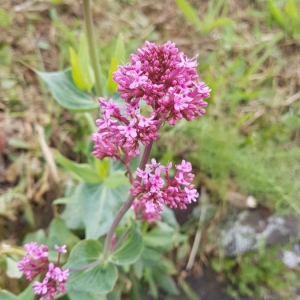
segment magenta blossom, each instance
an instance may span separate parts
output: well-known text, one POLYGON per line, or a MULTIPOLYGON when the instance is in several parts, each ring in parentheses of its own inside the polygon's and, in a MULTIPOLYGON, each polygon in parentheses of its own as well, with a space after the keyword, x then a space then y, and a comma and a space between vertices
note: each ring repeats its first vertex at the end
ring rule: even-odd
POLYGON ((104 98, 99 98, 99 102, 102 107, 102 111, 103 119, 96 120, 96 124, 98 127, 98 132, 93 134, 92 139, 95 144, 93 153, 98 159, 102 159, 105 157, 109 157, 123 161, 125 164, 130 162, 135 157, 139 155, 139 142, 145 146, 147 146, 152 141, 156 140, 158 137, 158 121, 154 120, 154 115, 151 115, 148 119, 140 114, 139 109, 126 114, 126 116, 121 114, 120 107, 116 105, 112 99, 108 103, 104 98), (125 154, 125 158, 122 157, 122 153, 125 154))
POLYGON ((134 210, 136 217, 136 219, 146 221, 151 223, 161 219, 161 211, 157 211, 155 205, 154 206, 153 202, 148 201, 141 201, 137 199, 135 199, 132 205, 132 209, 134 210))
POLYGON ((205 112, 204 108, 208 104, 202 99, 210 97, 210 89, 202 82, 200 82, 196 71, 197 63, 195 59, 190 59, 176 48, 175 44, 170 41, 160 46, 146 41, 144 48, 138 49, 137 54, 130 55, 130 63, 124 66, 119 66, 118 72, 115 72, 113 78, 119 84, 118 91, 129 107, 136 106, 140 100, 144 100, 152 108, 156 118, 168 121, 170 125, 175 125, 177 120, 184 118, 189 121, 202 116, 205 112))
POLYGON ((48 248, 46 245, 42 245, 38 246, 37 242, 30 242, 32 243, 25 244, 24 247, 27 252, 23 259, 19 261, 18 266, 19 270, 24 273, 27 280, 33 280, 37 275, 41 275, 44 278, 41 282, 37 281, 32 285, 34 290, 35 295, 41 295, 40 300, 51 300, 60 293, 66 292, 65 284, 67 281, 69 274, 69 269, 62 269, 60 265, 60 255, 67 252, 65 245, 61 246, 55 245, 55 248, 58 252, 58 258, 55 264, 51 263, 48 258, 48 248))
POLYGON ((159 137, 158 131, 161 125, 167 122, 171 125, 175 125, 177 121, 183 118, 189 121, 202 116, 205 112, 206 103, 203 99, 210 97, 210 90, 204 83, 199 81, 196 69, 197 63, 194 59, 190 59, 176 48, 174 43, 169 42, 160 46, 147 42, 144 48, 138 49, 137 54, 131 54, 130 63, 119 67, 118 71, 114 73, 113 78, 119 85, 118 90, 124 102, 124 106, 117 106, 112 99, 108 101, 99 97, 99 102, 102 109, 102 118, 95 121, 99 131, 93 134, 92 139, 95 144, 93 154, 99 159, 110 157, 121 161, 126 165, 135 157, 139 155, 139 144, 148 145, 159 137), (145 101, 151 110, 147 116, 141 114, 140 107, 140 101, 145 101))
MULTIPOLYGON (((134 209, 144 211, 140 208, 146 209, 150 205, 151 209, 154 208, 157 213, 160 214, 163 208, 162 203, 172 208, 186 209, 186 205, 196 201, 196 200, 199 195, 193 184, 191 182, 195 176, 191 173, 192 167, 190 163, 183 160, 180 165, 175 166, 177 170, 175 177, 172 180, 169 175, 169 171, 173 165, 170 162, 166 167, 159 164, 152 158, 151 164, 147 164, 145 170, 137 169, 137 175, 141 180, 134 181, 131 191, 134 196, 138 197, 138 203, 134 204, 134 209)), ((147 219, 146 215, 144 219, 147 219)))

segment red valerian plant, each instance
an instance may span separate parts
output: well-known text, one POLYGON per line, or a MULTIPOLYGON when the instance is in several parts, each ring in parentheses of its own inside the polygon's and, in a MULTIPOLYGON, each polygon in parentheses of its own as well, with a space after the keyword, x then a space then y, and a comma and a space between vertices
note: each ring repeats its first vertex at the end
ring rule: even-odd
POLYGON ((204 83, 199 81, 196 69, 197 63, 195 59, 190 59, 176 48, 175 44, 170 42, 160 46, 146 41, 144 48, 138 49, 137 53, 130 56, 131 62, 124 66, 120 66, 113 76, 114 80, 119 84, 118 92, 125 101, 125 106, 116 105, 113 100, 106 101, 102 98, 98 98, 102 111, 102 118, 97 120, 98 132, 94 134, 92 138, 95 144, 93 154, 98 158, 110 157, 119 160, 124 163, 128 170, 133 187, 131 189, 132 195, 137 198, 133 202, 133 207, 138 218, 153 220, 158 220, 164 204, 172 208, 186 209, 186 205, 196 200, 198 194, 191 182, 194 176, 190 173, 192 169, 191 163, 183 161, 176 167, 177 171, 176 176, 171 180, 169 173, 172 163, 165 167, 153 160, 151 164, 144 165, 136 171, 137 179, 133 179, 129 164, 132 159, 140 154, 139 149, 140 144, 151 148, 152 144, 159 136, 159 128, 166 122, 172 125, 183 118, 190 121, 203 115, 207 104, 203 99, 210 97, 210 90, 204 83), (141 105, 143 101, 152 109, 148 117, 141 114, 141 105), (161 177, 161 173, 165 173, 166 181, 161 177), (146 213, 141 212, 143 206, 146 213))
POLYGON ((146 42, 144 48, 138 49, 137 53, 130 56, 130 63, 119 67, 112 77, 119 84, 118 91, 124 101, 123 105, 116 104, 112 99, 108 101, 103 98, 99 98, 102 117, 95 122, 99 129, 92 136, 94 147, 93 154, 97 159, 110 158, 121 161, 126 168, 132 186, 127 199, 117 213, 107 234, 101 258, 83 267, 70 269, 62 269, 60 265, 60 254, 66 252, 65 246, 55 248, 59 253, 58 261, 55 265, 48 260, 48 248, 44 245, 39 246, 35 243, 25 245, 27 254, 19 263, 19 268, 29 281, 40 274, 44 280, 33 283, 33 287, 36 295, 42 295, 41 300, 52 300, 56 294, 66 291, 65 285, 70 271, 80 271, 93 267, 106 261, 110 253, 114 251, 122 241, 122 236, 117 242, 115 232, 120 221, 130 208, 134 210, 137 220, 152 222, 160 220, 164 205, 173 208, 185 209, 187 205, 196 200, 199 195, 192 182, 194 177, 191 163, 184 160, 179 164, 175 166, 176 171, 175 176, 170 177, 171 162, 165 167, 152 158, 150 164, 149 161, 153 142, 159 138, 159 130, 166 122, 173 127, 181 118, 190 121, 203 116, 207 103, 203 100, 210 96, 210 90, 205 83, 200 81, 196 71, 197 63, 195 58, 190 59, 176 48, 175 44, 170 41, 162 45, 146 42), (137 170, 131 171, 130 163, 134 158, 140 155, 140 145, 145 147, 137 170), (141 109, 142 101, 146 104, 149 109, 141 109), (141 112, 147 111, 147 116, 141 112))

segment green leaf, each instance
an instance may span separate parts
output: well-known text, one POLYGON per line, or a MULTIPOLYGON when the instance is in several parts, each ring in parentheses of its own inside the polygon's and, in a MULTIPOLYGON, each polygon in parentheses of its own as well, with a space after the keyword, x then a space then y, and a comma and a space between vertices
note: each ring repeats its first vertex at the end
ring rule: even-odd
POLYGON ((169 225, 174 228, 176 228, 178 227, 178 223, 175 216, 174 210, 171 209, 166 206, 164 206, 163 211, 161 217, 162 215, 162 221, 163 221, 169 225))
POLYGON ((58 205, 65 204, 63 205, 71 204, 75 204, 77 203, 76 200, 69 196, 70 197, 64 197, 58 198, 52 202, 52 205, 58 205))
POLYGON ((24 209, 24 217, 29 224, 33 227, 34 227, 35 221, 34 215, 31 204, 29 202, 26 198, 24 201, 25 206, 24 209))
POLYGON ((179 291, 172 277, 165 272, 160 268, 157 268, 153 269, 153 275, 155 279, 155 280, 160 287, 168 293, 172 295, 178 295, 179 293, 179 291))
POLYGON ((150 248, 165 250, 168 250, 172 245, 175 238, 175 233, 174 228, 171 227, 166 224, 161 222, 157 222, 158 226, 153 229, 144 236, 144 244, 150 248))
POLYGON ((187 282, 183 279, 183 277, 182 276, 179 280, 179 283, 182 289, 186 295, 189 300, 199 300, 199 299, 198 295, 194 292, 187 282))
POLYGON ((105 179, 103 183, 106 187, 110 188, 114 188, 118 187, 122 185, 128 185, 129 187, 129 179, 125 176, 125 172, 120 170, 113 172, 107 177, 105 179))
POLYGON ((84 181, 91 184, 99 183, 102 181, 101 178, 97 172, 93 169, 91 165, 84 163, 80 164, 68 159, 61 154, 57 151, 56 152, 56 159, 59 164, 71 172, 84 181))
POLYGON ((3 300, 18 300, 18 297, 15 295, 5 290, 0 290, 0 299, 3 300))
POLYGON ((99 259, 102 252, 102 247, 101 243, 97 240, 94 240, 90 239, 88 240, 83 240, 78 243, 72 250, 66 265, 63 267, 68 268, 79 268, 87 265, 99 259))
POLYGON ((69 50, 70 60, 72 76, 73 81, 77 87, 78 88, 81 90, 89 90, 90 88, 87 84, 85 78, 82 78, 82 73, 80 65, 79 59, 76 53, 72 47, 70 47, 69 50))
POLYGON ((290 31, 290 29, 287 22, 286 21, 285 17, 281 10, 277 7, 273 0, 269 0, 267 1, 268 7, 271 13, 280 26, 287 30, 288 31, 290 31))
POLYGON ((85 36, 83 35, 80 42, 78 55, 79 57, 80 65, 82 72, 82 77, 85 77, 85 79, 90 87, 88 90, 90 90, 93 86, 95 83, 95 77, 93 69, 91 65, 90 58, 90 54, 89 52, 87 40, 85 36))
POLYGON ((295 19, 296 19, 297 15, 297 9, 295 3, 295 1, 293 0, 287 0, 285 7, 285 10, 287 14, 288 14, 290 18, 295 19))
POLYGON ((118 265, 127 265, 132 264, 138 260, 141 254, 143 247, 143 239, 140 231, 138 227, 137 228, 137 223, 133 223, 129 233, 126 238, 118 249, 111 254, 110 259, 113 262, 118 265))
POLYGON ((94 75, 93 70, 90 64, 89 55, 86 38, 82 36, 80 43, 78 56, 75 52, 73 48, 69 48, 70 55, 70 59, 72 71, 72 77, 74 82, 79 89, 84 90, 90 91, 95 83, 95 79, 94 75))
POLYGON ((85 226, 85 230, 86 238, 94 238, 96 239, 103 235, 107 233, 111 225, 111 223, 116 213, 120 207, 126 199, 128 192, 128 187, 124 185, 118 187, 113 189, 106 186, 102 184, 94 185, 83 183, 78 188, 76 194, 79 200, 79 204, 81 208, 81 213, 83 222, 85 226))
POLYGON ((23 245, 27 243, 33 242, 37 242, 39 244, 47 244, 47 238, 45 233, 43 229, 40 229, 36 231, 31 233, 26 234, 26 235, 23 241, 23 245))
POLYGON ((188 20, 200 30, 201 30, 202 25, 198 16, 194 8, 185 0, 176 0, 177 5, 178 5, 182 12, 188 20))
POLYGON ((0 64, 3 65, 10 65, 12 60, 12 52, 9 46, 4 44, 5 45, 0 46, 0 64))
MULTIPOLYGON (((34 291, 32 287, 32 284, 29 284, 25 290, 21 293, 18 296, 18 300, 32 300, 36 299, 35 294, 34 296, 34 291)), ((1 300, 1 296, 0 298, 1 300)))
POLYGON ((113 264, 108 262, 108 263, 98 265, 84 272, 79 272, 73 273, 69 280, 70 284, 74 284, 75 289, 83 292, 84 291, 97 294, 106 294, 112 291, 117 281, 118 273, 117 267, 113 264))
POLYGON ((110 66, 108 74, 108 79, 106 89, 112 92, 116 92, 118 87, 118 85, 113 79, 113 73, 116 71, 119 64, 118 60, 114 57, 112 57, 111 60, 110 66))
POLYGON ((70 231, 67 227, 64 220, 59 217, 55 217, 51 222, 49 228, 49 241, 48 243, 49 249, 53 250, 55 246, 56 245, 60 246, 65 245, 67 245, 68 250, 72 249, 75 244, 79 242, 79 238, 70 231))
POLYGON ((19 271, 18 266, 18 262, 7 256, 6 257, 6 273, 8 277, 13 278, 21 278, 23 274, 23 273, 19 271))
POLYGON ((152 298, 158 299, 158 287, 153 277, 152 270, 147 268, 146 270, 145 268, 145 280, 148 282, 149 286, 150 294, 154 297, 152 298))
POLYGON ((214 29, 218 27, 222 27, 232 25, 230 26, 234 25, 234 24, 233 20, 226 18, 219 18, 211 22, 206 23, 203 27, 202 30, 203 35, 204 34, 207 34, 211 32, 214 29))
POLYGON ((132 285, 131 288, 130 293, 130 297, 129 299, 133 300, 137 300, 146 299, 146 293, 142 286, 140 281, 136 279, 136 277, 131 274, 129 274, 130 281, 132 285))
POLYGON ((140 260, 137 260, 133 266, 133 270, 135 275, 138 279, 141 279, 143 275, 144 264, 143 263, 142 259, 138 259, 140 260))
POLYGON ((115 52, 111 59, 110 69, 109 69, 107 85, 107 89, 112 92, 116 92, 117 90, 118 85, 113 79, 113 73, 118 70, 118 65, 124 63, 126 54, 125 46, 123 38, 121 34, 119 34, 116 44, 115 52))
POLYGON ((116 290, 115 288, 112 292, 111 291, 108 295, 107 293, 107 300, 122 300, 122 291, 120 288, 116 290))
POLYGON ((145 246, 141 254, 141 258, 142 264, 147 267, 152 267, 152 266, 157 264, 160 263, 160 262, 162 258, 162 253, 156 250, 151 249, 146 247, 145 246))
POLYGON ((102 181, 108 176, 110 169, 110 160, 107 158, 102 159, 104 160, 100 160, 96 158, 93 155, 94 161, 94 167, 97 173, 100 177, 102 181))
MULTIPOLYGON (((94 294, 106 294, 110 292, 113 288, 116 282, 117 278, 117 269, 115 265, 111 263, 100 263, 100 264, 82 271, 71 272, 68 280, 67 287, 69 289, 77 290, 81 292, 86 292, 94 294)), ((81 268, 90 264, 96 261, 101 257, 102 247, 99 241, 95 240, 83 240, 76 245, 73 249, 70 254, 69 260, 65 266, 67 268, 81 268)))
POLYGON ((0 8, 0 27, 4 28, 8 28, 9 27, 11 22, 9 14, 4 10, 5 9, 0 8))
POLYGON ((121 33, 120 33, 117 40, 116 45, 114 56, 119 62, 120 63, 124 63, 126 58, 126 51, 123 37, 121 33))
POLYGON ((92 293, 88 292, 83 292, 78 290, 72 289, 74 288, 69 288, 67 293, 70 300, 105 300, 107 299, 105 295, 92 293))
MULTIPOLYGON (((79 198, 75 195, 71 198, 68 198, 72 201, 67 201, 64 210, 60 215, 61 218, 65 221, 68 228, 74 230, 80 230, 84 232, 85 227, 84 224, 82 217, 82 209, 79 202, 79 198)), ((64 198, 60 198, 61 200, 64 198)))
POLYGON ((71 70, 67 68, 66 70, 57 72, 51 72, 51 73, 36 71, 36 72, 46 84, 53 97, 59 104, 65 108, 75 111, 87 111, 92 110, 98 108, 98 104, 92 99, 88 93, 80 90, 76 87, 72 79, 71 70))
POLYGON ((151 230, 149 234, 147 234, 144 238, 145 245, 152 248, 156 248, 164 250, 168 250, 171 246, 173 242, 173 238, 171 233, 167 235, 163 233, 157 228, 156 228, 152 230, 151 230))

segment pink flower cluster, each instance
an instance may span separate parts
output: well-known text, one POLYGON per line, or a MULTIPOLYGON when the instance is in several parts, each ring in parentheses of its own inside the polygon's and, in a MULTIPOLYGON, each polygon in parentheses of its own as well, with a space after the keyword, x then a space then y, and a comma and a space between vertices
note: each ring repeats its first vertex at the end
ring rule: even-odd
POLYGON ((137 199, 135 199, 132 205, 132 209, 134 210, 136 217, 136 219, 145 221, 150 222, 154 222, 161 219, 161 212, 156 210, 156 208, 153 202, 145 201, 141 201, 137 199))
POLYGON ((45 278, 40 282, 36 281, 33 285, 35 295, 42 295, 39 300, 51 300, 60 293, 66 292, 65 284, 69 275, 69 269, 62 269, 60 265, 60 258, 61 254, 67 252, 65 245, 60 247, 56 245, 55 248, 58 252, 58 261, 54 264, 48 260, 48 247, 45 245, 39 245, 35 242, 30 242, 32 243, 25 244, 24 247, 27 252, 23 259, 19 261, 18 266, 19 270, 24 273, 26 279, 32 281, 38 274, 45 278))
POLYGON ((120 110, 122 107, 115 104, 113 100, 107 102, 104 98, 99 98, 99 102, 102 108, 103 119, 96 120, 96 125, 99 127, 98 132, 92 135, 92 139, 95 144, 93 153, 98 159, 102 159, 105 157, 110 157, 122 161, 126 164, 130 162, 136 156, 140 155, 138 147, 139 147, 139 142, 146 146, 152 141, 156 140, 158 137, 158 121, 154 119, 154 113, 148 118, 141 115, 137 107, 135 110, 127 109, 126 116, 122 115, 120 110), (125 159, 122 158, 122 151, 125 155, 125 159))
POLYGON ((140 214, 139 209, 144 207, 142 218, 149 220, 159 219, 157 218, 162 211, 162 203, 172 208, 186 209, 186 205, 196 200, 199 195, 193 184, 191 182, 195 176, 191 173, 192 169, 191 163, 182 160, 181 164, 175 166, 177 171, 174 178, 170 178, 169 174, 172 164, 170 163, 166 166, 162 166, 153 159, 152 158, 151 164, 147 164, 145 170, 137 169, 137 176, 142 180, 135 180, 131 191, 134 196, 138 197, 138 200, 139 204, 135 203, 133 207, 138 215, 140 214), (163 172, 165 175, 165 180, 162 176, 163 172), (148 214, 146 211, 148 208, 148 214))
POLYGON ((158 46, 153 43, 146 42, 144 48, 138 49, 137 54, 132 54, 130 58, 131 62, 123 66, 119 66, 118 71, 114 73, 113 78, 119 85, 118 90, 125 103, 124 107, 116 105, 113 100, 107 101, 103 98, 99 98, 103 118, 96 120, 98 132, 92 135, 92 139, 95 144, 93 154, 100 159, 109 157, 120 160, 126 164, 140 154, 138 148, 140 142, 145 146, 159 137, 158 129, 166 120, 171 125, 175 125, 177 121, 183 118, 189 121, 202 116, 205 112, 206 102, 202 99, 210 97, 210 90, 204 83, 199 81, 196 69, 197 63, 194 59, 190 59, 176 48, 175 44, 168 42, 164 45, 158 46), (145 101, 151 108, 150 116, 146 117, 140 113, 140 101, 145 101), (126 155, 122 159, 122 153, 126 155))
POLYGON ((118 92, 129 106, 135 107, 140 100, 144 100, 153 110, 158 119, 167 120, 171 125, 175 125, 177 120, 184 118, 190 121, 204 114, 207 103, 202 99, 210 97, 210 90, 204 83, 199 81, 196 69, 197 63, 194 59, 190 59, 176 48, 175 44, 170 41, 160 46, 146 41, 144 48, 138 49, 137 54, 132 54, 130 57, 131 62, 124 66, 119 66, 118 71, 114 73, 113 79, 119 84, 118 92))

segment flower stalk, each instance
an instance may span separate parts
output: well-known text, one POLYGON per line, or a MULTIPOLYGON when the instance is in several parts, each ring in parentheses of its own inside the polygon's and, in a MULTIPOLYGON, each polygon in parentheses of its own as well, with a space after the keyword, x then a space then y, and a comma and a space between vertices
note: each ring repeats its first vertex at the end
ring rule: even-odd
MULTIPOLYGON (((103 252, 103 259, 106 260, 109 254, 110 246, 112 238, 119 223, 123 217, 130 208, 135 198, 131 192, 130 192, 128 197, 127 199, 116 215, 110 228, 105 240, 103 252)), ((146 146, 141 160, 139 166, 140 169, 144 171, 145 167, 150 155, 153 143, 152 141, 148 146, 146 146)))
POLYGON ((92 14, 90 6, 90 0, 83 0, 84 15, 85 25, 87 37, 89 51, 93 70, 94 71, 95 79, 95 86, 96 92, 98 96, 103 95, 101 81, 100 64, 98 58, 97 58, 95 38, 94 35, 93 21, 92 14))

